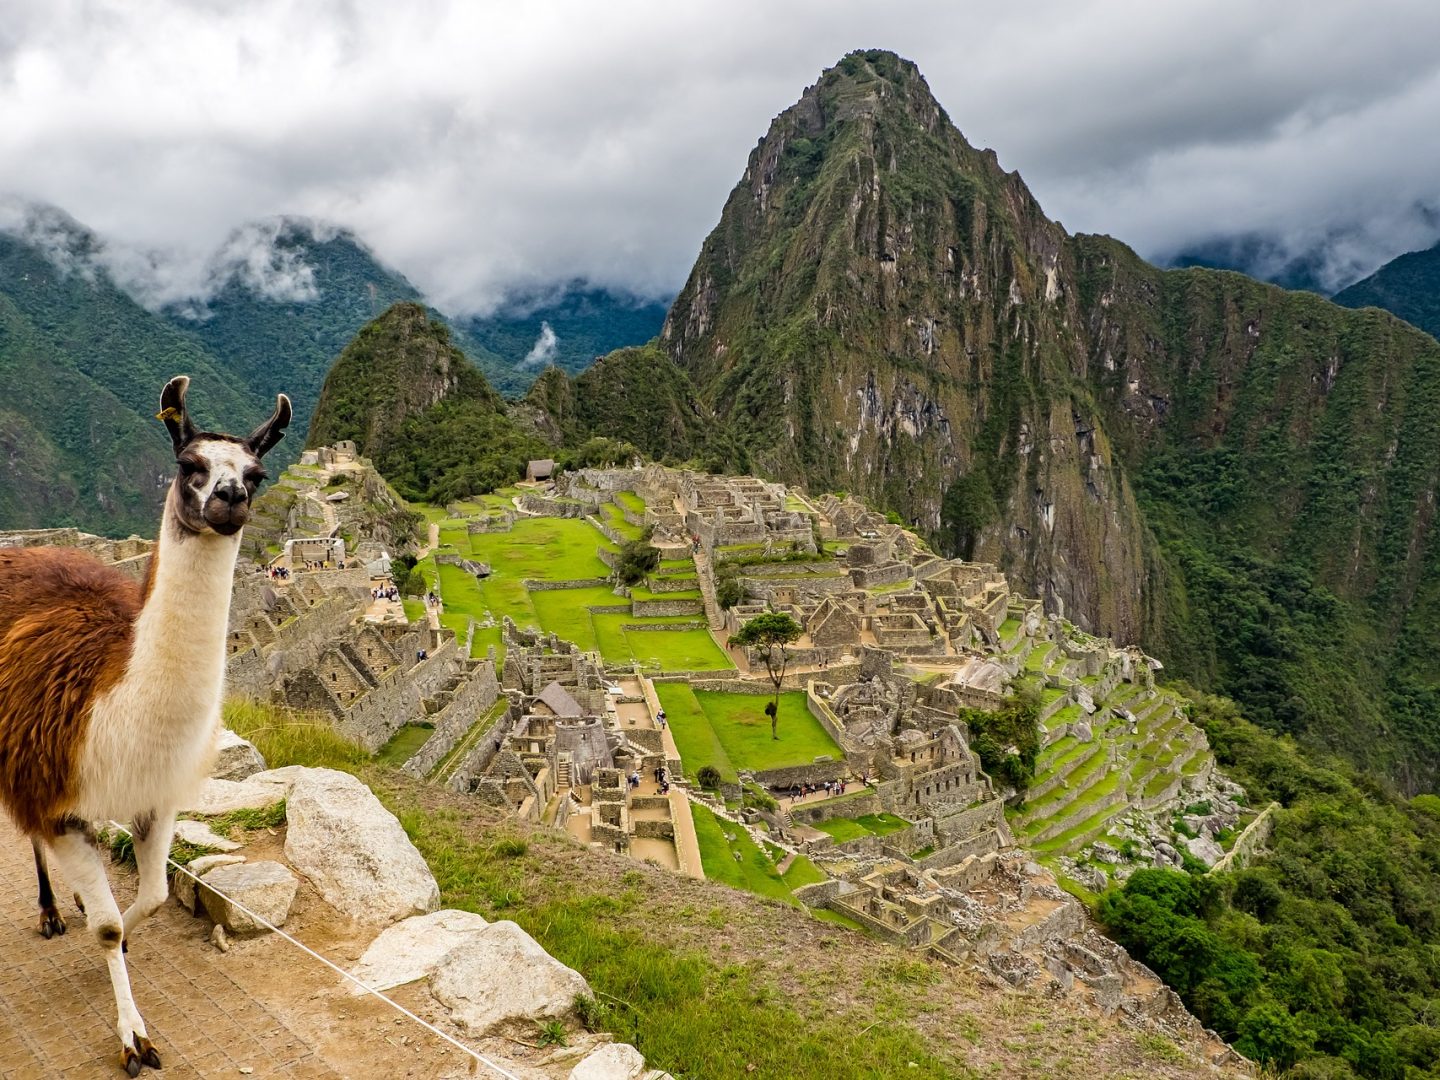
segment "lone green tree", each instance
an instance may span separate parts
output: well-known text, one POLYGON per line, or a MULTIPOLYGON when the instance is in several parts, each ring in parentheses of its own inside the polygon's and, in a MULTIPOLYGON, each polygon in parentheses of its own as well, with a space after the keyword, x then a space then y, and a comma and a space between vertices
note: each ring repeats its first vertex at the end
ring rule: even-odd
POLYGON ((778 740, 778 698, 789 660, 787 646, 799 640, 803 632, 801 625, 789 614, 770 611, 755 616, 742 625, 739 631, 728 640, 731 646, 753 647, 763 649, 767 669, 775 691, 774 698, 765 711, 770 720, 773 738, 778 740))

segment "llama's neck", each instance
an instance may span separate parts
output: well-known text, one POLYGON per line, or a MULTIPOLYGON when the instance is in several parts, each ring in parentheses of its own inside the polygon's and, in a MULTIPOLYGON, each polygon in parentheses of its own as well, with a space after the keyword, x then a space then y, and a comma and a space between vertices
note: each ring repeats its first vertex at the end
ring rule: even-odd
POLYGON ((182 530, 168 509, 161 527, 148 594, 135 624, 130 662, 125 677, 126 690, 153 701, 162 723, 172 711, 193 716, 196 709, 210 714, 218 707, 223 691, 226 637, 235 566, 241 536, 197 535, 182 530))

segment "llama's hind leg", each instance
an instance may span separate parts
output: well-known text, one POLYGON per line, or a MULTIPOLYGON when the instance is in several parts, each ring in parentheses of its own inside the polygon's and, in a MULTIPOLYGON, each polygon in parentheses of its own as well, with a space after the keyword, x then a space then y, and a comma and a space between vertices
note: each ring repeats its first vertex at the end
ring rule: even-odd
POLYGON ((84 902, 90 927, 101 944, 111 981, 117 1009, 117 1033, 122 1044, 120 1063, 130 1077, 137 1076, 143 1064, 159 1069, 160 1058, 147 1036, 146 1028, 134 1001, 122 948, 123 924, 120 912, 109 886, 103 861, 92 831, 81 821, 67 821, 51 842, 51 848, 62 873, 84 902))
POLYGON ((57 935, 63 935, 68 927, 55 905, 55 900, 46 862, 44 843, 37 839, 32 839, 32 843, 38 880, 38 901, 41 913, 38 928, 40 934, 48 940, 57 935))
POLYGON ((133 847, 138 869, 138 888, 136 899, 123 915, 123 930, 126 947, 137 926, 157 910, 164 902, 168 895, 167 861, 170 853, 175 823, 175 811, 153 812, 138 816, 132 824, 133 847))

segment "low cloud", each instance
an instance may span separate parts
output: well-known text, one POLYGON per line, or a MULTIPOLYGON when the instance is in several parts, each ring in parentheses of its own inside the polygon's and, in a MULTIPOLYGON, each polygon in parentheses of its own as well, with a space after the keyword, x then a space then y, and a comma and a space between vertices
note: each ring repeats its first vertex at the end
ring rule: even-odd
POLYGON ((541 330, 532 348, 518 366, 522 369, 544 366, 552 362, 558 351, 558 337, 548 322, 542 321, 541 330))
POLYGON ((1262 235, 1286 253, 1328 244, 1326 273, 1338 280, 1436 238, 1440 187, 1440 6, 1426 0, 1374 0, 1361 18, 1345 0, 1136 5, 1105 0, 1044 0, 1005 11, 929 0, 883 8, 857 2, 737 0, 724 8, 654 3, 486 5, 424 1, 399 18, 391 7, 338 0, 259 0, 245 5, 62 0, 0 26, 0 191, 62 208, 97 231, 105 264, 152 304, 197 300, 213 290, 214 251, 230 250, 229 271, 282 298, 305 295, 306 269, 266 250, 264 232, 231 239, 247 223, 290 214, 351 228, 449 314, 488 313, 506 297, 577 278, 651 297, 676 291, 767 122, 851 48, 889 47, 916 61, 964 135, 1022 173, 1047 211, 1073 230, 1111 233, 1158 259, 1217 236, 1262 235))

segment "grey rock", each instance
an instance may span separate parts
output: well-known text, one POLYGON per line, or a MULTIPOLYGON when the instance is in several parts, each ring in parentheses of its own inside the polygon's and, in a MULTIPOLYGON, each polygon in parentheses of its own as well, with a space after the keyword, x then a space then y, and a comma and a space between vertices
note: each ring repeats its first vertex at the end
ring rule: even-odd
POLYGON ((207 913, 215 922, 234 934, 268 932, 269 928, 261 919, 276 927, 282 926, 288 917, 298 885, 298 878, 286 867, 271 860, 216 867, 202 876, 198 892, 207 913))
POLYGON ((262 779, 266 774, 260 773, 239 781, 216 779, 206 780, 197 796, 183 811, 202 816, 215 816, 240 809, 265 809, 286 799, 286 789, 283 783, 267 782, 262 779))
POLYGON ((508 1022, 563 1018, 571 1013, 576 996, 592 992, 582 976, 553 958, 521 928, 511 921, 496 922, 450 951, 437 968, 431 980, 431 992, 450 1011, 453 1018, 472 1034, 485 1034, 508 1022))
POLYGON ((174 838, 197 847, 207 848, 220 852, 231 852, 239 849, 242 845, 219 835, 203 822, 186 819, 176 821, 174 832, 174 838))
POLYGON ((623 1043, 609 1043, 598 1048, 586 1056, 569 1074, 569 1080, 637 1080, 645 1073, 645 1063, 643 1055, 631 1045, 623 1043))
MULTIPOLYGON (((197 897, 195 879, 188 874, 177 872, 173 878, 173 892, 177 902, 193 915, 198 914, 202 906, 197 897)), ((219 866, 239 864, 245 861, 243 856, 223 854, 200 856, 185 865, 189 872, 198 877, 219 866)))
MULTIPOLYGON (((429 914, 407 918, 383 931, 370 945, 350 973, 372 989, 383 990, 428 977, 454 948, 483 931, 490 923, 478 914, 457 910, 442 910, 429 914)), ((352 985, 352 994, 365 993, 352 985)))
POLYGON ((1208 867, 1213 866, 1224 857, 1224 851, 1218 843, 1208 837, 1200 836, 1186 841, 1186 847, 1191 855, 1208 867))
POLYGON ((285 855, 291 864, 313 883, 322 896, 335 908, 361 924, 384 925, 413 915, 430 913, 439 907, 439 890, 434 877, 396 819, 361 781, 346 773, 328 769, 300 769, 289 790, 285 855))
POLYGON ((212 773, 212 777, 234 781, 239 781, 266 769, 267 765, 263 757, 254 745, 227 728, 222 728, 218 740, 216 761, 212 773))

